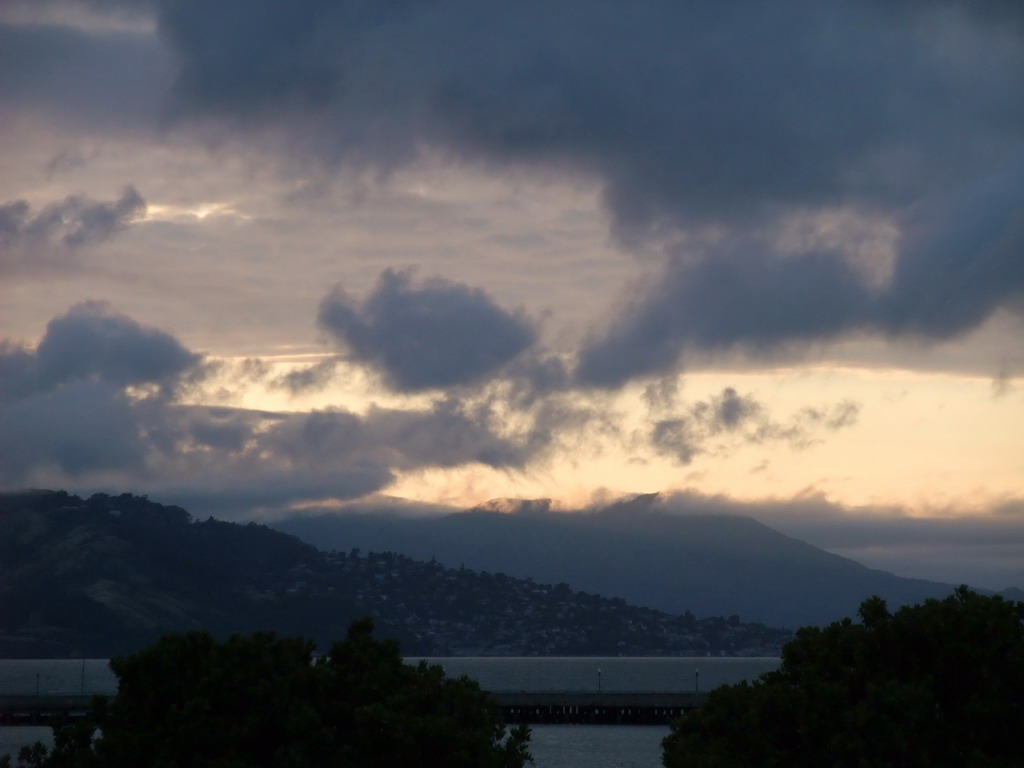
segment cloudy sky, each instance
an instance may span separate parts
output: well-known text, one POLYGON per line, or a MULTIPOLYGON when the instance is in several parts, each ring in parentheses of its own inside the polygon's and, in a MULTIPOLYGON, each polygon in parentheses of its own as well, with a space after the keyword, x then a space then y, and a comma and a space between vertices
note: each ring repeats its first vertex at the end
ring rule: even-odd
POLYGON ((1024 588, 1024 5, 1012 0, 715 1, 533 0, 505 3, 453 0, 0 0, 0 488, 48 487, 140 493, 222 517, 270 519, 301 510, 398 498, 429 505, 470 506, 495 497, 549 497, 568 510, 655 490, 686 506, 745 513, 845 555, 908 574, 1024 588))

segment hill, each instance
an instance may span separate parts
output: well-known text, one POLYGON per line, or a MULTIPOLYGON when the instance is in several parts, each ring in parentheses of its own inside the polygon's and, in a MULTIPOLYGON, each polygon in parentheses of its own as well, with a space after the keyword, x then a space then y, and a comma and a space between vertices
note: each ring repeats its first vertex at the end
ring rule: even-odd
POLYGON ((671 514, 650 510, 651 497, 640 498, 588 513, 553 513, 537 502, 499 505, 512 513, 479 509, 441 516, 413 518, 378 514, 323 515, 289 519, 274 526, 319 546, 332 547, 343 541, 367 549, 390 550, 418 558, 435 558, 444 564, 493 569, 546 582, 556 582, 671 613, 692 612, 697 615, 733 615, 774 626, 820 625, 854 614, 862 599, 877 594, 896 607, 950 594, 954 585, 902 577, 870 568, 782 534, 750 518, 737 516, 671 514))
POLYGON ((696 618, 692 613, 671 614, 532 580, 419 561, 391 552, 363 553, 356 547, 325 552, 284 533, 259 525, 195 520, 182 508, 165 506, 137 496, 97 494, 86 500, 59 490, 0 495, 0 657, 107 656, 133 652, 168 632, 203 628, 221 636, 260 629, 310 637, 323 649, 342 636, 352 619, 372 615, 382 634, 397 638, 408 655, 631 655, 776 654, 790 633, 740 621, 737 616, 696 618))

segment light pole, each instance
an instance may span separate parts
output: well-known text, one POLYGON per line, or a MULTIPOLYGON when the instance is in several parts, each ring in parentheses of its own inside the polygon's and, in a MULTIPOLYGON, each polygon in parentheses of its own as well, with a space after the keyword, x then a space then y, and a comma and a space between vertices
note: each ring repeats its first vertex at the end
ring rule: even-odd
POLYGON ((597 668, 597 688, 598 692, 601 692, 601 678, 602 672, 601 668, 597 668))
POLYGON ((695 668, 695 692, 699 694, 699 668, 695 668))

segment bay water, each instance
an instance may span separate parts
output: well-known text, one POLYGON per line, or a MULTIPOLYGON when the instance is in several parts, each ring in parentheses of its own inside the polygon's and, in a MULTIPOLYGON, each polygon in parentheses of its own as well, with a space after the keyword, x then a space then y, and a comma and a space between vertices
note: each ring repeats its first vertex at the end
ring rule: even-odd
MULTIPOLYGON (((707 691, 719 685, 751 680, 778 667, 778 658, 672 657, 446 657, 425 659, 428 663, 441 665, 449 676, 468 675, 489 691, 655 691, 678 692, 707 691)), ((661 741, 669 732, 668 726, 532 725, 531 747, 535 768, 656 768, 660 765, 661 741)), ((116 694, 117 682, 106 660, 0 660, 0 694, 116 694)), ((21 726, 0 726, 0 755, 15 754, 21 746, 39 740, 50 742, 49 728, 21 726)), ((407 663, 417 663, 420 658, 407 658, 407 663)))

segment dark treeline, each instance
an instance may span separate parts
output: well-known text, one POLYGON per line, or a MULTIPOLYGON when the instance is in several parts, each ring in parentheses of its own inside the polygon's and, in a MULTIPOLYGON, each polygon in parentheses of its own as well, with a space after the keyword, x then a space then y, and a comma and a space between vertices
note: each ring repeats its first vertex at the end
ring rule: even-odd
POLYGON ((1022 765, 1020 734, 1024 719, 1024 603, 983 596, 962 587, 951 597, 902 608, 893 614, 877 596, 862 603, 859 623, 847 619, 822 628, 802 628, 783 650, 781 667, 753 683, 717 688, 704 706, 678 720, 663 745, 666 768, 803 768, 877 766, 896 768, 1009 768, 1022 765))
MULTIPOLYGON (((328 656, 313 661, 313 643, 297 638, 279 639, 268 633, 232 637, 223 644, 204 631, 168 636, 138 653, 110 661, 120 684, 115 698, 97 697, 91 719, 55 729, 53 750, 39 744, 21 749, 16 764, 22 768, 119 768, 149 766, 164 768, 282 768, 286 766, 335 766, 339 768, 376 768, 446 766, 450 768, 520 768, 529 760, 527 727, 506 730, 495 702, 469 678, 448 678, 439 666, 404 665, 396 642, 373 638, 370 619, 354 622, 343 641, 332 644, 328 656)), ((0 757, 0 768, 9 768, 12 760, 0 757)))

